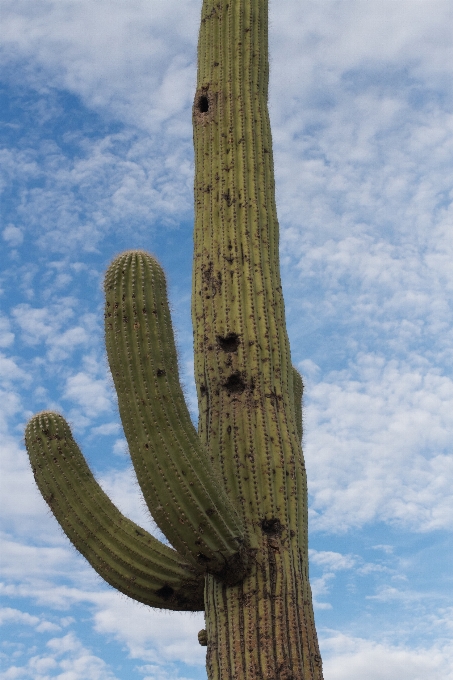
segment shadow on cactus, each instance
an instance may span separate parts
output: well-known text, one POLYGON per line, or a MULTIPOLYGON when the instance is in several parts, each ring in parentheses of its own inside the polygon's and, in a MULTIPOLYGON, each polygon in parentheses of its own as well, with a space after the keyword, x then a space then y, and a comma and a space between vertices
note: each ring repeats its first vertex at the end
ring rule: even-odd
POLYGON ((267 7, 265 0, 204 0, 198 50, 198 80, 193 109, 195 160, 195 213, 192 312, 194 331, 195 375, 199 406, 198 433, 191 422, 179 382, 177 360, 163 272, 157 262, 144 251, 129 251, 114 259, 105 276, 105 334, 108 359, 118 397, 120 415, 137 477, 151 515, 173 547, 168 547, 121 514, 95 481, 63 417, 43 411, 27 424, 26 443, 37 485, 68 537, 102 577, 120 592, 155 608, 205 612, 206 630, 200 631, 199 643, 207 647, 206 666, 209 680, 322 680, 322 667, 317 640, 308 575, 307 494, 302 448, 302 379, 291 363, 280 277, 271 136, 267 105, 268 72, 267 7))

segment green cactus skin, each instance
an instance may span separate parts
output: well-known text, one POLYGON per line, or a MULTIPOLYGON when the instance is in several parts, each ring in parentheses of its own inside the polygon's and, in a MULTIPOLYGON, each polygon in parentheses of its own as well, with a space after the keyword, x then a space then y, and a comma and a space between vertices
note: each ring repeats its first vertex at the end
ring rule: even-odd
POLYGON ((303 435, 303 422, 302 403, 304 388, 302 377, 298 371, 294 366, 293 368, 293 385, 294 403, 296 423, 297 432, 299 441, 302 441, 303 435))
POLYGON ((95 480, 71 434, 69 427, 63 418, 56 413, 44 412, 33 417, 27 425, 25 439, 34 475, 41 493, 75 547, 84 555, 101 577, 118 590, 132 598, 150 606, 168 609, 198 611, 203 609, 203 575, 174 550, 166 546, 119 512, 95 480))
POLYGON ((179 383, 177 361, 163 272, 155 260, 143 251, 130 251, 116 258, 106 273, 105 337, 109 362, 118 397, 121 418, 137 477, 151 514, 174 548, 169 548, 122 515, 96 483, 62 416, 48 411, 34 416, 26 427, 26 445, 38 487, 68 537, 104 579, 126 595, 154 607, 205 612, 206 628, 199 632, 199 643, 207 647, 208 680, 322 680, 322 665, 318 646, 308 574, 307 503, 306 473, 301 450, 303 380, 291 363, 280 277, 271 134, 267 106, 268 75, 267 0, 204 0, 198 50, 198 80, 193 109, 195 160, 195 216, 192 314, 194 329, 195 373, 199 404, 198 435, 192 425, 179 383))
POLYGON ((275 201, 271 134, 267 107, 268 87, 268 0, 204 0, 198 46, 198 78, 193 110, 195 158, 195 239, 192 309, 194 331, 195 373, 200 407, 199 437, 219 465, 222 482, 230 497, 236 499, 251 547, 257 551, 251 572, 239 586, 227 588, 214 578, 207 576, 205 595, 208 677, 213 680, 240 679, 321 680, 322 672, 308 579, 307 510, 306 478, 300 441, 302 430, 299 406, 294 406, 302 387, 292 369, 279 270, 278 229, 275 201))
POLYGON ((220 481, 191 421, 178 378, 178 368, 164 274, 159 264, 147 253, 132 250, 116 258, 106 273, 105 282, 106 303, 105 330, 107 353, 118 397, 120 414, 138 481, 153 518, 171 543, 182 555, 229 583, 241 580, 247 565, 247 551, 242 549, 244 532, 241 519, 224 492, 220 481))

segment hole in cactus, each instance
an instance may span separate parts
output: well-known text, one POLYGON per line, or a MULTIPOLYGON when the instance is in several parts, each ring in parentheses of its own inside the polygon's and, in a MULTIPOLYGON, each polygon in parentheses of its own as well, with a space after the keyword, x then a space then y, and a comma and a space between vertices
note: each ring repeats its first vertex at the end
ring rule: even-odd
POLYGON ((278 518, 274 518, 266 519, 266 518, 262 520, 261 525, 262 531, 267 535, 277 535, 281 534, 283 530, 283 526, 278 518))
POLYGON ((215 104, 216 98, 214 93, 209 91, 207 86, 198 89, 195 95, 193 109, 194 119, 196 123, 204 125, 210 122, 213 118, 215 111, 215 104))
POLYGON ((240 343, 240 340, 238 334, 230 332, 225 337, 217 336, 217 341, 220 349, 226 352, 236 352, 240 343))
POLYGON ((209 557, 208 557, 204 554, 200 552, 200 553, 197 554, 197 560, 202 563, 205 563, 210 561, 209 557))
POLYGON ((207 113, 209 109, 209 101, 207 96, 202 94, 198 99, 197 106, 199 112, 202 113, 207 113))
POLYGON ((165 375, 165 370, 163 369, 158 369, 156 373, 157 376, 160 377, 165 375))
POLYGON ((235 372, 229 376, 227 380, 223 383, 222 387, 228 392, 231 393, 241 394, 245 390, 246 386, 244 380, 239 372, 235 372))
POLYGON ((165 601, 171 598, 174 593, 174 589, 172 588, 168 585, 164 585, 163 587, 156 591, 156 595, 160 596, 165 601))

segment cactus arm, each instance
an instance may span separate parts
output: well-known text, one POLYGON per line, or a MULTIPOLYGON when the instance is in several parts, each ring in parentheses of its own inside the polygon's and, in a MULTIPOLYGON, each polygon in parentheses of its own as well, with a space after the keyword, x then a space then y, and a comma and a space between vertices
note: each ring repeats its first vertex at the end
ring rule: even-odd
POLYGON ((101 577, 118 590, 137 601, 155 607, 173 610, 199 611, 204 609, 203 599, 204 577, 174 550, 164 545, 150 534, 120 513, 95 480, 71 433, 69 426, 59 414, 44 412, 33 417, 27 425, 25 439, 35 479, 44 498, 66 534, 74 545, 85 557, 101 577))
POLYGON ((163 270, 151 256, 141 251, 129 251, 116 258, 107 271, 105 280, 106 302, 105 327, 107 353, 118 397, 120 414, 138 480, 152 516, 175 549, 188 559, 227 581, 241 579, 247 562, 247 552, 244 548, 244 534, 240 517, 223 490, 213 463, 201 445, 191 420, 179 382, 177 360, 163 270))
POLYGON ((302 440, 303 432, 302 401, 304 389, 303 380, 301 375, 297 369, 293 365, 293 390, 294 400, 295 418, 298 438, 300 442, 302 440))

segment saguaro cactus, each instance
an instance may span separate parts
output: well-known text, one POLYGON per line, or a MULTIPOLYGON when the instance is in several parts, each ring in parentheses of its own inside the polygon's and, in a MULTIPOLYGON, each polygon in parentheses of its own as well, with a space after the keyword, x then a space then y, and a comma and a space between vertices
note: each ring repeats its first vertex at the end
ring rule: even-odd
POLYGON ((207 646, 207 672, 210 680, 322 680, 322 670, 314 622, 308 571, 306 479, 301 447, 302 421, 301 410, 302 380, 291 364, 280 278, 271 137, 267 105, 268 71, 267 0, 204 0, 198 50, 198 80, 193 109, 195 156, 195 241, 192 306, 196 378, 199 406, 199 433, 193 428, 179 383, 177 363, 163 272, 152 257, 138 250, 118 256, 107 271, 105 329, 108 358, 118 396, 120 414, 138 479, 152 516, 174 548, 167 547, 118 512, 93 478, 62 416, 47 412, 34 416, 26 428, 26 441, 37 484, 68 537, 105 580, 130 597, 155 607, 205 612, 206 629, 199 633, 199 643, 207 646))

